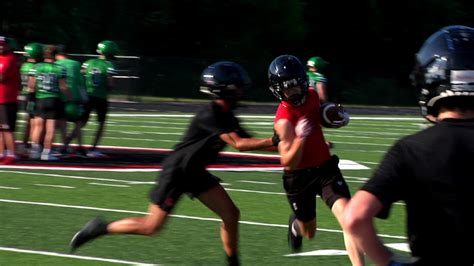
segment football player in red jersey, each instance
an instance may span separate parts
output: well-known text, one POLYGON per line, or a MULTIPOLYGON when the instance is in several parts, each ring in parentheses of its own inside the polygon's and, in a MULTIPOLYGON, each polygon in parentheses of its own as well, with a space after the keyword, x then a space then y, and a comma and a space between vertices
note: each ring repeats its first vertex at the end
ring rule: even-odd
POLYGON ((17 114, 18 102, 17 98, 21 88, 21 84, 20 67, 14 54, 10 44, 11 39, 0 36, 0 156, 2 164, 10 164, 14 163, 16 159, 15 154, 15 138, 14 134, 15 130, 17 114), (4 159, 4 149, 6 147, 6 155, 4 159))
MULTIPOLYGON (((268 75, 271 91, 281 101, 276 113, 274 128, 280 139, 278 149, 281 156, 281 162, 284 167, 283 182, 287 197, 293 212, 289 217, 288 240, 293 251, 297 251, 302 247, 302 236, 310 239, 314 237, 316 230, 316 195, 320 195, 337 219, 342 225, 343 212, 350 198, 350 192, 338 166, 339 159, 336 155, 331 155, 321 129, 320 102, 317 92, 308 86, 308 77, 305 70, 299 59, 291 55, 281 55, 274 59, 269 66, 268 75)), ((362 254, 348 236, 344 234, 345 243, 352 265, 364 265, 364 260, 362 254)), ((346 114, 343 122, 339 121, 332 127, 340 127, 346 125, 349 119, 346 114)))

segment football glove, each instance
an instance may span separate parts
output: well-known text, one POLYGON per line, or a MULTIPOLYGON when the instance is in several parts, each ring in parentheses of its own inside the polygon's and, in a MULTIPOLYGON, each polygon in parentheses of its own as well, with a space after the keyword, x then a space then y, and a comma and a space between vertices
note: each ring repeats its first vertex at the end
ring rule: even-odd
POLYGON ((311 122, 308 119, 304 118, 303 118, 298 121, 296 126, 295 128, 295 132, 298 137, 303 139, 307 137, 311 134, 313 130, 313 126, 311 122))

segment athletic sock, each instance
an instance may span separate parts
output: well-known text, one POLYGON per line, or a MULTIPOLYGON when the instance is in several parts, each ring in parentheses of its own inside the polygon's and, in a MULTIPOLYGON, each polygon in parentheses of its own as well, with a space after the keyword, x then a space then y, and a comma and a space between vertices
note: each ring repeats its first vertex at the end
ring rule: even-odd
POLYGON ((240 265, 239 261, 238 256, 239 255, 235 254, 231 256, 227 256, 227 261, 229 266, 236 266, 240 265))
POLYGON ((98 228, 99 230, 97 231, 101 234, 99 235, 104 235, 108 234, 108 232, 107 228, 109 223, 108 222, 104 222, 100 224, 98 228))

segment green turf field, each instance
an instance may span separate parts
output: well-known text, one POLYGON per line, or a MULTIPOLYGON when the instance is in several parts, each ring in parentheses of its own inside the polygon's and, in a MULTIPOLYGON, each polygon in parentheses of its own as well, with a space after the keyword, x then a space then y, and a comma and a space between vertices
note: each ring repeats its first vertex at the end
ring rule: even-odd
MULTIPOLYGON (((152 237, 125 235, 103 237, 80 249, 74 254, 70 254, 68 244, 72 236, 92 217, 99 216, 109 220, 145 214, 148 203, 147 194, 158 172, 122 172, 13 169, 2 167, 0 173, 0 265, 105 265, 128 264, 193 265, 223 265, 225 260, 219 236, 219 222, 216 216, 196 201, 183 197, 163 231, 159 235, 152 237)), ((291 254, 286 241, 288 215, 290 211, 281 183, 281 174, 277 172, 248 172, 221 171, 213 173, 223 179, 224 185, 241 211, 240 244, 241 261, 243 265, 350 265, 348 257, 340 254, 344 251, 341 229, 323 202, 317 198, 318 231, 314 240, 304 242, 302 253, 291 254)), ((369 168, 365 170, 343 170, 352 192, 356 191, 370 175, 390 145, 403 136, 418 131, 424 122, 419 118, 405 117, 355 116, 346 128, 325 130, 326 138, 337 145, 332 151, 342 159, 356 162, 369 168)), ((111 113, 101 145, 137 147, 172 148, 183 134, 191 115, 149 116, 111 113)), ((378 230, 386 243, 401 244, 406 242, 404 223, 405 218, 404 207, 401 203, 392 208, 390 219, 377 222, 378 230)), ((247 116, 241 118, 244 126, 257 137, 268 137, 272 135, 272 117, 268 116, 247 116)), ((90 143, 96 124, 90 123, 86 129, 86 143, 90 143)), ((22 132, 23 124, 20 118, 18 131, 22 132)))

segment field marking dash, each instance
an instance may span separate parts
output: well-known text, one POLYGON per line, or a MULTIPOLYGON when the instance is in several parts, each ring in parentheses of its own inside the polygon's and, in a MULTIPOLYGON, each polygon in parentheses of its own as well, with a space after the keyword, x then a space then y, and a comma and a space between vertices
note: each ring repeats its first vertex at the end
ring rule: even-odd
POLYGON ((238 189, 234 189, 226 188, 224 189, 230 191, 242 192, 255 193, 260 194, 264 194, 281 195, 286 195, 286 193, 276 192, 259 191, 252 190, 238 189))
POLYGON ((56 174, 38 173, 32 172, 14 171, 0 170, 0 173, 12 173, 28 175, 32 175, 42 177, 47 177, 45 176, 52 177, 58 177, 71 179, 86 180, 102 181, 113 182, 118 182, 130 184, 138 183, 142 183, 139 181, 133 181, 116 179, 102 178, 90 177, 80 176, 66 175, 56 174))
POLYGON ((0 185, 0 189, 9 189, 13 190, 17 189, 21 189, 22 188, 15 187, 1 186, 0 185))
POLYGON ((267 182, 256 181, 244 180, 237 180, 237 182, 249 183, 258 184, 263 184, 274 185, 277 183, 267 182))
POLYGON ((96 183, 92 182, 88 184, 95 185, 103 186, 118 187, 131 187, 127 185, 110 184, 100 183, 96 183))
POLYGON ((111 259, 95 257, 66 254, 54 252, 41 251, 33 250, 21 249, 5 247, 0 247, 1 252, 2 251, 8 251, 12 252, 25 253, 43 255, 49 256, 60 257, 79 259, 84 260, 99 261, 115 263, 122 264, 139 265, 143 266, 154 265, 159 265, 157 264, 153 264, 138 262, 129 261, 123 260, 111 259))
POLYGON ((58 185, 44 184, 33 184, 36 186, 51 187, 59 188, 63 188, 72 189, 77 187, 75 187, 62 185, 58 185))

